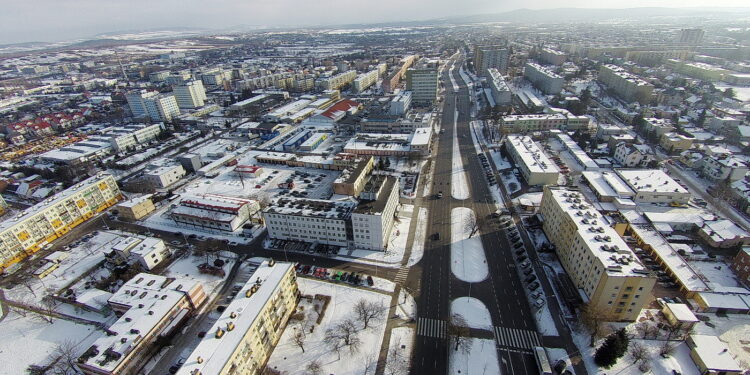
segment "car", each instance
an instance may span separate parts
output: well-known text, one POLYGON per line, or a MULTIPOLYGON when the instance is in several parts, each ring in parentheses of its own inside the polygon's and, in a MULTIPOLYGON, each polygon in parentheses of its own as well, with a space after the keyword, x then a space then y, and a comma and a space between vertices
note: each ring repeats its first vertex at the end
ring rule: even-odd
POLYGON ((169 373, 172 374, 176 374, 177 372, 182 366, 185 362, 186 358, 179 358, 178 361, 169 368, 169 373))
POLYGON ((333 277, 334 280, 340 280, 341 276, 343 273, 344 272, 340 271, 336 273, 333 277))
POLYGON ((440 199, 444 196, 443 195, 442 191, 440 191, 436 194, 436 198, 439 199, 440 199))
POLYGON ((525 269, 529 267, 530 267, 530 262, 527 260, 523 262, 520 265, 521 267, 525 269))
POLYGON ((192 239, 196 239, 197 237, 197 235, 193 233, 194 234, 190 234, 189 233, 188 238, 192 239))
POLYGON ((344 281, 348 278, 349 274, 350 273, 345 272, 345 274, 344 272, 340 278, 340 281, 344 281))
POLYGON ((373 286, 374 285, 374 281, 372 277, 368 275, 366 279, 369 286, 373 286))
POLYGON ((526 277, 524 281, 527 283, 530 283, 536 281, 537 278, 535 274, 532 274, 527 277, 526 277))
POLYGON ((533 271, 533 269, 529 268, 523 270, 523 274, 526 276, 530 275, 533 271))
POLYGON ((540 285, 539 282, 535 281, 528 285, 528 289, 531 291, 533 291, 539 288, 540 285))
POLYGON ((517 261, 522 262, 528 259, 529 258, 525 255, 521 255, 517 257, 517 261))
POLYGON ((523 247, 523 243, 519 242, 517 243, 516 243, 512 246, 516 249, 519 249, 523 247))
POLYGON ((436 241, 440 240, 440 236, 439 232, 437 232, 433 234, 432 237, 433 240, 436 241))
POLYGON ((525 249, 519 249, 514 252, 517 256, 521 255, 525 253, 525 249))
POLYGON ((539 298, 535 300, 534 305, 535 306, 538 308, 541 308, 545 303, 544 299, 539 298))
POLYGON ((542 294, 542 292, 538 290, 531 293, 531 297, 534 299, 540 298, 540 297, 542 294))
POLYGON ((227 244, 230 246, 238 246, 239 244, 239 243, 235 241, 231 241, 227 244))
POLYGON ((182 242, 178 240, 172 240, 174 241, 170 241, 170 244, 174 246, 178 246, 182 244, 182 242))

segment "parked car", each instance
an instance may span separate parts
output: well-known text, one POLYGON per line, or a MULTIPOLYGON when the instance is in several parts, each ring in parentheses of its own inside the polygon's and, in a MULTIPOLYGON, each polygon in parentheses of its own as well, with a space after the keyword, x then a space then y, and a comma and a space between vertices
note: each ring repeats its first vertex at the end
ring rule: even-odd
POLYGON ((527 260, 523 262, 520 265, 521 267, 525 269, 529 267, 530 267, 530 262, 527 260))
POLYGON ((533 291, 539 288, 540 285, 539 282, 535 281, 528 285, 528 289, 532 291, 533 291))
POLYGON ((522 242, 518 242, 513 245, 513 246, 515 249, 519 249, 519 248, 523 247, 523 243, 522 242))
POLYGON ((544 299, 543 299, 540 298, 535 300, 534 304, 537 308, 541 308, 545 303, 544 299))
POLYGON ((539 299, 542 294, 542 292, 538 290, 531 293, 531 297, 534 299, 539 299))
POLYGON ((520 262, 524 261, 528 259, 526 255, 521 255, 516 259, 520 262))
POLYGON ((533 271, 531 268, 528 268, 523 270, 523 274, 526 276, 530 275, 533 271))
POLYGON ((372 277, 368 275, 367 278, 367 283, 369 286, 373 286, 374 285, 374 281, 372 277))
POLYGON ((536 281, 537 277, 535 274, 532 274, 527 277, 526 277, 525 281, 526 283, 530 283, 536 281))

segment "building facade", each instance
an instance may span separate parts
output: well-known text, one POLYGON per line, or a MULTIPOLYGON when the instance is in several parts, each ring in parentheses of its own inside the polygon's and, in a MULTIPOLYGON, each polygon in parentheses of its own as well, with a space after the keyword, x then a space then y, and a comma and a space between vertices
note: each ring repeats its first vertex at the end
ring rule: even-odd
POLYGON ((178 107, 182 109, 192 109, 204 106, 207 98, 202 81, 193 80, 185 83, 174 86, 173 91, 178 107))
POLYGON ((555 73, 548 68, 533 62, 528 62, 524 67, 524 77, 530 81, 535 87, 547 95, 553 95, 561 92, 565 82, 564 78, 555 73))
POLYGON ((350 216, 357 203, 349 201, 336 201, 296 198, 279 198, 263 210, 263 219, 266 224, 269 237, 273 239, 290 240, 339 246, 347 246, 351 235, 350 216))
POLYGON ((639 77, 628 72, 624 69, 616 65, 606 64, 601 66, 598 76, 598 80, 604 84, 620 97, 628 101, 644 104, 649 103, 653 94, 654 86, 639 77))
POLYGON ((559 170, 553 162, 546 156, 541 147, 528 136, 509 135, 505 139, 506 148, 511 157, 519 168, 522 175, 529 185, 556 185, 560 174, 559 170))
POLYGON ((432 105, 437 99, 439 87, 438 73, 437 68, 411 68, 406 71, 406 90, 411 91, 412 95, 411 99, 413 103, 424 105, 432 105))
POLYGON ((497 45, 492 45, 490 46, 479 46, 475 47, 474 56, 474 68, 477 75, 484 75, 487 69, 493 68, 497 69, 500 73, 504 74, 507 72, 509 57, 509 51, 505 47, 497 45))
POLYGON ((360 194, 360 202, 351 215, 352 229, 352 236, 354 244, 357 249, 376 250, 383 251, 388 248, 391 233, 397 208, 399 204, 399 189, 397 179, 392 176, 373 176, 360 194))

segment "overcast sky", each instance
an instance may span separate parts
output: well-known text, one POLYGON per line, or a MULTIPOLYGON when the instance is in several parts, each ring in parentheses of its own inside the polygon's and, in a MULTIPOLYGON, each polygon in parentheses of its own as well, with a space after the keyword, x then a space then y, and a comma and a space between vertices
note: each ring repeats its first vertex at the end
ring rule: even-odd
POLYGON ((630 7, 653 6, 676 7, 707 6, 748 6, 747 0, 610 0, 600 0, 594 3, 588 0, 345 0, 67 0, 5 0, 0 7, 0 44, 36 41, 56 41, 90 37, 99 33, 149 28, 186 26, 184 27, 220 28, 240 25, 299 26, 415 20, 449 16, 499 12, 522 8, 593 7, 630 7))

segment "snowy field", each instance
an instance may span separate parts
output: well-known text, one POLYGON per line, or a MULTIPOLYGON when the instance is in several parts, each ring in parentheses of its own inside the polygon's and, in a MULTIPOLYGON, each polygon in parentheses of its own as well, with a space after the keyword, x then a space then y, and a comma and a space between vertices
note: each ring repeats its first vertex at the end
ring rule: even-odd
POLYGON ((422 206, 419 210, 416 226, 412 243, 412 247, 409 259, 406 267, 410 267, 418 263, 423 257, 428 214, 428 209, 422 206))
POLYGON ((472 230, 472 223, 476 222, 475 214, 471 209, 463 207, 452 208, 451 215, 451 269, 455 277, 466 282, 482 282, 488 275, 488 268, 483 246, 480 239, 479 232, 470 237, 472 230))
POLYGON ((387 374, 408 374, 410 367, 411 355, 413 346, 414 334, 414 329, 409 327, 398 327, 392 329, 389 344, 389 348, 387 356, 385 372, 387 374))
POLYGON ((468 351, 464 351, 460 349, 458 351, 452 350, 456 345, 451 342, 451 349, 449 355, 449 374, 474 375, 501 375, 495 344, 495 340, 486 339, 470 338, 470 347, 468 351))
POLYGON ((505 187, 508 194, 512 194, 521 189, 521 183, 516 175, 517 169, 513 169, 512 173, 500 173, 500 179, 505 187))
POLYGON ((415 300, 412 295, 407 292, 404 288, 401 288, 399 293, 397 309, 398 315, 406 319, 416 319, 417 315, 417 306, 415 300))
MULTIPOLYGON (((201 282, 207 295, 213 295, 224 282, 225 277, 203 274, 198 271, 198 265, 206 262, 206 256, 199 256, 187 255, 175 261, 168 267, 164 275, 168 277, 178 277, 190 279, 201 282)), ((228 252, 220 252, 221 259, 225 261, 223 269, 227 275, 233 266, 235 261, 236 254, 228 252)), ((210 262, 213 263, 213 257, 210 262)))
MULTIPOLYGON (((454 120, 454 127, 453 136, 452 155, 451 192, 454 199, 463 200, 469 198, 469 193, 465 169, 460 151, 457 135, 457 127, 455 117, 454 120)), ((457 119, 458 113, 456 112, 455 116, 457 119)))
MULTIPOLYGON (((490 313, 484 304, 478 299, 471 297, 460 297, 452 301, 450 309, 452 318, 459 316, 463 318, 467 326, 471 328, 490 330, 492 329, 492 323, 490 313)), ((454 320, 454 324, 460 323, 454 320)))
POLYGON ((31 365, 46 365, 51 363, 52 355, 58 347, 72 344, 77 354, 83 353, 100 335, 93 326, 74 323, 66 320, 54 319, 52 324, 45 322, 29 312, 25 318, 12 310, 0 323, 0 361, 3 365, 0 374, 15 375, 26 374, 26 369, 31 365))
POLYGON ((511 163, 506 160, 507 159, 503 158, 500 152, 496 150, 491 150, 490 153, 493 161, 498 171, 502 171, 503 170, 512 168, 512 167, 511 163))
MULTIPOLYGON (((699 375, 700 372, 690 356, 690 350, 686 343, 673 343, 674 347, 673 353, 669 357, 664 358, 659 355, 659 349, 664 341, 631 339, 630 346, 637 342, 645 347, 649 353, 648 360, 651 370, 648 374, 659 375, 674 375, 674 370, 683 375, 699 375)), ((620 358, 616 364, 606 372, 621 375, 632 375, 643 374, 634 363, 627 353, 624 357, 620 358)))
POLYGON ((337 284, 299 278, 298 280, 300 291, 303 295, 326 295, 331 297, 320 325, 315 325, 308 315, 304 324, 310 324, 315 327, 312 333, 306 330, 304 352, 292 341, 294 333, 300 328, 300 322, 290 321, 269 360, 268 367, 277 370, 286 375, 302 375, 307 373, 307 365, 315 361, 320 364, 324 374, 351 375, 373 374, 379 353, 385 329, 385 321, 370 322, 371 327, 365 330, 360 322, 355 322, 358 328, 357 335, 361 343, 359 350, 354 353, 346 347, 341 350, 340 356, 328 348, 323 341, 327 329, 349 318, 354 318, 353 307, 358 301, 363 299, 369 302, 380 304, 387 310, 392 297, 379 293, 366 291, 337 284), (364 371, 369 367, 369 372, 364 371))

